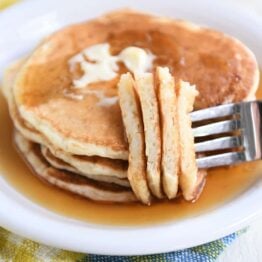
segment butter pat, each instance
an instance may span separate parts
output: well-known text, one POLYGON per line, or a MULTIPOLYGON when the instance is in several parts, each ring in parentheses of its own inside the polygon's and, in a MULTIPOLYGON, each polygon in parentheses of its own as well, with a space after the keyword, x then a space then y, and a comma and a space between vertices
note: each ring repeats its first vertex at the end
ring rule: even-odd
POLYGON ((71 58, 68 62, 71 73, 75 70, 77 65, 79 65, 83 73, 83 75, 78 79, 73 81, 74 88, 82 88, 92 83, 103 81, 108 81, 113 79, 117 76, 117 72, 119 69, 118 62, 123 62, 127 69, 133 73, 142 73, 151 70, 153 65, 154 55, 148 52, 141 48, 131 46, 126 48, 121 51, 119 55, 115 56, 111 55, 110 50, 110 46, 107 42, 89 47, 85 49, 81 52, 71 58))
POLYGON ((144 49, 136 47, 131 46, 124 49, 119 55, 119 60, 122 61, 129 70, 134 73, 143 73, 148 71, 152 69, 152 65, 153 63, 154 57, 151 53, 147 53, 144 49))

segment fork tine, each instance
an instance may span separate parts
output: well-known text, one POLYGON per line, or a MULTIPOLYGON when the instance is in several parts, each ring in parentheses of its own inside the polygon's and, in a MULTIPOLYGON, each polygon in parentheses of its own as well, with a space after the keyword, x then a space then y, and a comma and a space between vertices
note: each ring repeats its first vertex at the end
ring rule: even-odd
POLYGON ((226 104, 228 105, 223 105, 211 108, 204 109, 195 111, 190 114, 192 122, 200 121, 205 120, 217 118, 232 115, 239 112, 240 108, 240 104, 226 104))
POLYGON ((208 168, 213 167, 230 165, 242 162, 244 162, 246 159, 244 152, 233 152, 229 153, 226 153, 210 156, 199 158, 198 157, 197 162, 198 168, 208 168))
POLYGON ((199 127, 193 128, 193 133, 195 137, 199 137, 211 135, 224 133, 229 132, 240 129, 241 128, 241 124, 240 120, 236 119, 232 120, 227 120, 214 123, 205 125, 199 127))
POLYGON ((203 142, 195 143, 195 151, 198 152, 203 152, 217 150, 223 149, 234 148, 239 147, 243 145, 243 140, 241 136, 230 136, 226 137, 218 138, 203 142))

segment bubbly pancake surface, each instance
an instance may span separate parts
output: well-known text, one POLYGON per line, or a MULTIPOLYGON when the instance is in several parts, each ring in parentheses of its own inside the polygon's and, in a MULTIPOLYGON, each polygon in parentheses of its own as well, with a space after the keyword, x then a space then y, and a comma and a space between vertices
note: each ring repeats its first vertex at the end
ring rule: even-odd
MULTIPOLYGON (((52 143, 57 147, 74 154, 91 155, 98 155, 113 158, 127 159, 127 143, 124 136, 122 120, 118 103, 108 106, 98 106, 98 97, 92 94, 86 95, 83 100, 76 100, 68 98, 64 94, 72 89, 72 76, 68 68, 68 59, 88 46, 99 43, 108 42, 111 46, 111 54, 117 54, 126 47, 137 46, 149 50, 156 58, 153 64, 168 66, 176 78, 196 84, 200 93, 196 101, 196 107, 200 108, 235 101, 240 101, 254 94, 258 79, 257 63, 252 53, 238 41, 223 34, 207 29, 203 29, 188 23, 131 12, 121 11, 88 22, 68 27, 56 33, 43 42, 28 60, 18 76, 15 86, 15 98, 19 111, 26 120, 37 129, 45 134, 52 143)), ((88 89, 102 92, 108 97, 113 97, 117 95, 116 85, 117 79, 107 82, 101 82, 90 85, 88 89)), ((122 65, 119 73, 125 72, 126 68, 122 65)))

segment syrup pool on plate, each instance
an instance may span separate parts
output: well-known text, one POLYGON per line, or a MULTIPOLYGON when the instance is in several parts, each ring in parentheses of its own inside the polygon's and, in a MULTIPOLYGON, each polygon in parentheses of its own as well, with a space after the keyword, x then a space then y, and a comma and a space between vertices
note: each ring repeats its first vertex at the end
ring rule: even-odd
MULTIPOLYGON (((234 167, 222 168, 217 168, 209 171, 205 187, 198 201, 194 203, 188 203, 182 199, 178 199, 173 201, 166 201, 154 203, 150 207, 139 204, 109 204, 97 203, 84 198, 79 197, 54 187, 40 180, 35 176, 16 151, 12 141, 12 133, 13 127, 8 112, 7 105, 1 93, 0 95, 0 121, 1 125, 0 132, 0 175, 14 188, 33 202, 49 210, 64 216, 75 219, 99 224, 120 225, 141 225, 154 224, 173 221, 198 215, 213 209, 235 197, 236 197, 261 178, 262 168, 262 161, 258 161, 250 163, 245 163, 234 167)), ((261 82, 256 97, 262 99, 262 84, 261 82)))

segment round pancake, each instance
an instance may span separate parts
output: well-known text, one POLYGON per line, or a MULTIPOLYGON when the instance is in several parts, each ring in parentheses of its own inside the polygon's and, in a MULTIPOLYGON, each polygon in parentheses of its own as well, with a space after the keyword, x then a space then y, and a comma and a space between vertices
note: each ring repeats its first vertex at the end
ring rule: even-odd
POLYGON ((127 187, 131 187, 127 179, 122 179, 117 177, 105 175, 92 175, 84 173, 83 173, 75 168, 66 162, 54 156, 48 148, 44 146, 41 146, 41 152, 44 157, 50 164, 52 166, 55 168, 68 171, 73 173, 78 174, 96 181, 100 181, 108 183, 111 183, 127 187))
POLYGON ((12 86, 16 75, 22 65, 24 61, 22 60, 11 65, 10 67, 6 69, 5 74, 3 80, 3 92, 5 96, 8 103, 9 111, 10 115, 17 130, 26 138, 34 142, 47 146, 52 152, 55 156, 61 159, 69 164, 73 166, 81 173, 88 175, 94 175, 101 176, 105 175, 113 177, 123 178, 127 178, 127 161, 119 160, 115 160, 94 156, 93 157, 72 155, 55 148, 51 146, 45 137, 39 132, 22 119, 18 111, 14 102, 12 91, 12 86))
POLYGON ((51 166, 44 158, 41 154, 40 146, 27 140, 16 131, 14 136, 15 140, 15 143, 19 150, 22 154, 31 167, 35 174, 45 181, 53 185, 72 193, 77 194, 95 201, 112 202, 131 202, 136 201, 134 194, 130 190, 125 187, 120 186, 102 182, 97 182, 88 178, 66 171, 59 170, 51 166))
MULTIPOLYGON (((124 136, 123 125, 118 103, 108 106, 97 105, 98 99, 94 94, 86 94, 83 100, 73 99, 65 96, 65 92, 72 89, 72 76, 68 67, 68 60, 86 47, 99 43, 110 43, 112 55, 117 54, 126 47, 137 46, 148 50, 155 56, 154 65, 168 66, 175 77, 196 84, 200 94, 196 101, 196 107, 200 108, 244 100, 254 95, 258 82, 258 67, 254 56, 249 49, 237 40, 224 34, 208 29, 204 29, 189 23, 127 11, 119 11, 88 22, 67 27, 59 31, 48 38, 37 48, 27 61, 20 72, 15 85, 15 100, 22 117, 47 137, 54 146, 72 154, 85 155, 96 155, 113 158, 124 159, 128 158, 127 142, 124 136)), ((88 87, 94 91, 104 92, 105 96, 112 97, 117 95, 117 78, 111 81, 92 84, 88 87)), ((125 72, 126 68, 122 65, 119 73, 125 72)))

